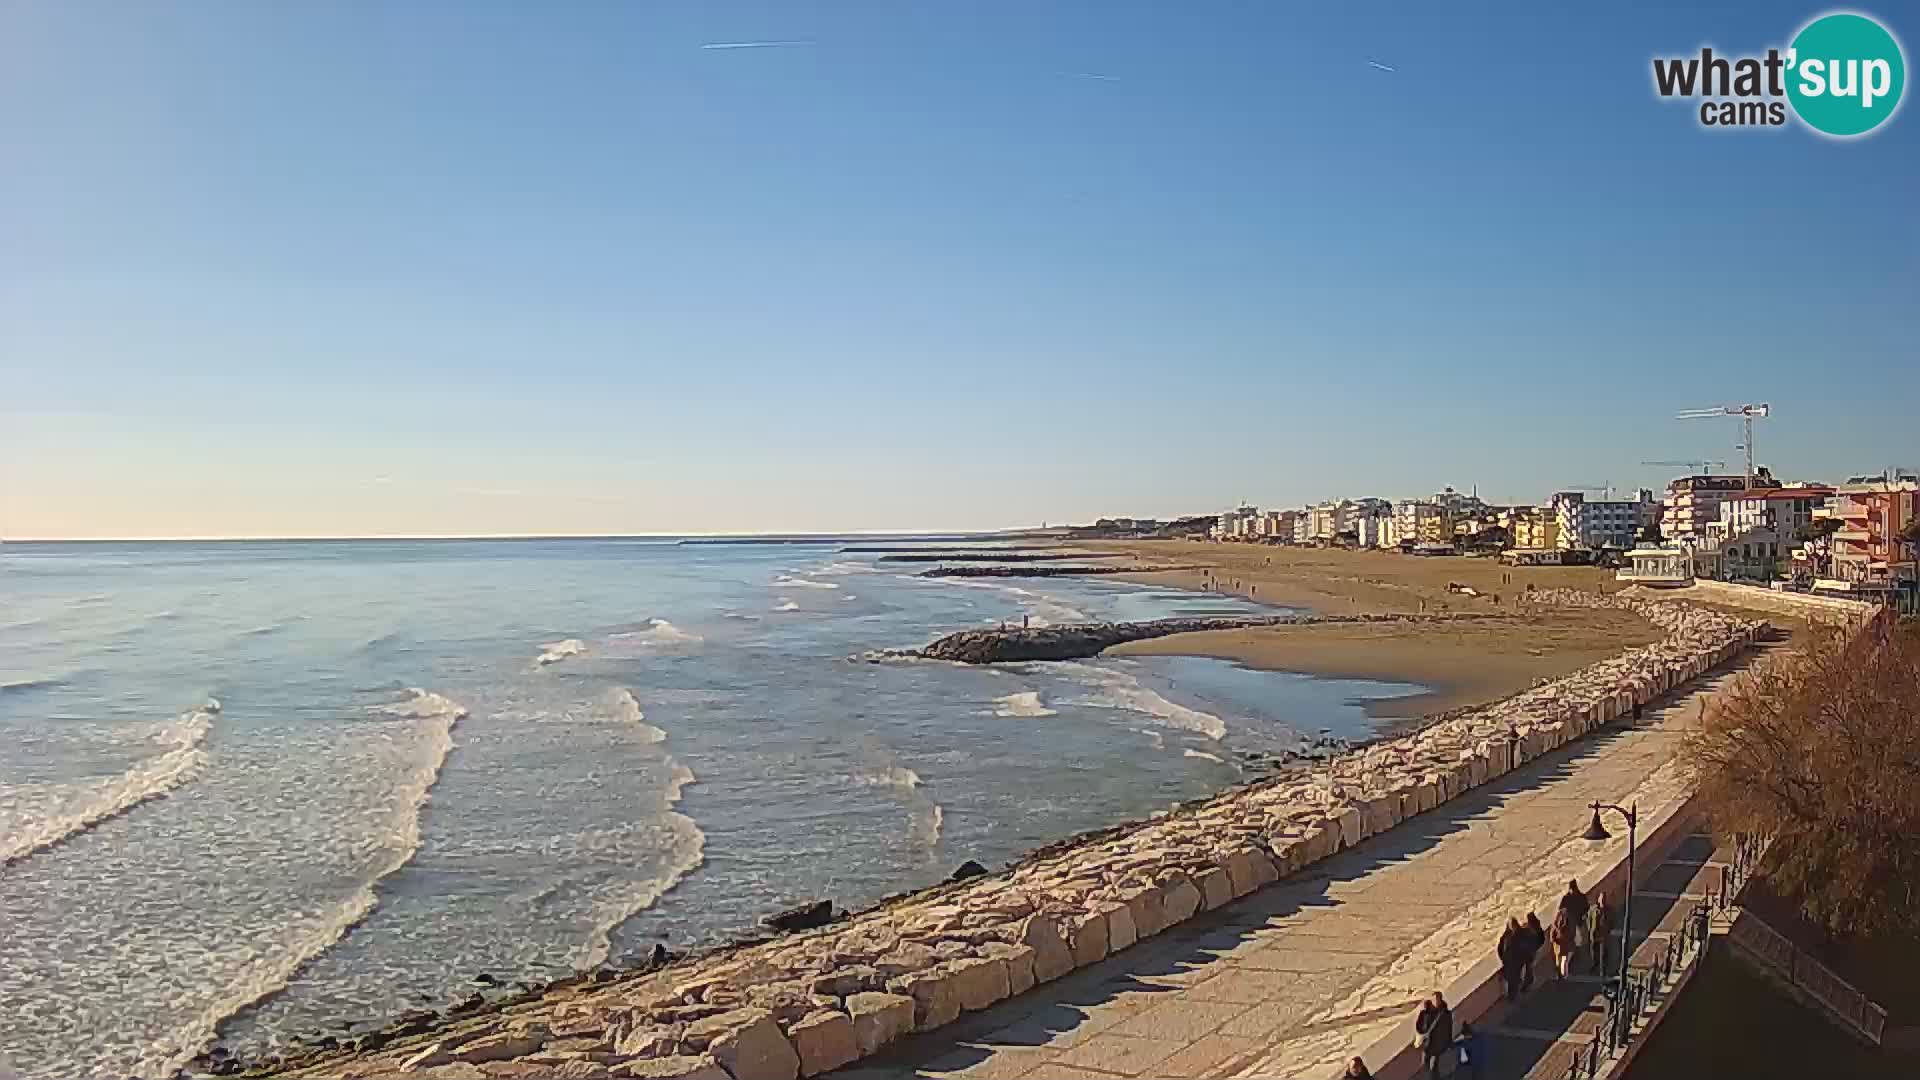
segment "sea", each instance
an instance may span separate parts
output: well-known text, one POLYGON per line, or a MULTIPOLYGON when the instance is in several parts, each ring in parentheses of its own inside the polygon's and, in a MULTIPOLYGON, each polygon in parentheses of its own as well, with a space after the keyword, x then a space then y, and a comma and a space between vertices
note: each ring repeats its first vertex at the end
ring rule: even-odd
POLYGON ((1274 610, 1242 600, 1087 578, 923 578, 924 564, 887 560, 913 541, 737 542, 647 539, 0 544, 0 1065, 32 1078, 172 1076, 215 1045, 244 1056, 280 1051, 296 1038, 349 1035, 500 987, 727 942, 779 909, 822 897, 848 909, 943 879, 966 859, 996 866, 1049 841, 1158 811, 1258 774, 1254 756, 1373 734, 1364 704, 1420 687, 1265 672, 1198 658, 1108 659, 986 667, 868 658, 964 628, 1274 610))

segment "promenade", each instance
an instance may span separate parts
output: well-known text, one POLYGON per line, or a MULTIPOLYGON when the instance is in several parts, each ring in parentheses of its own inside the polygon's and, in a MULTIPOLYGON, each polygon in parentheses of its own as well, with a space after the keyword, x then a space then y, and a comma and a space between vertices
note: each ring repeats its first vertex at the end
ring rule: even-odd
MULTIPOLYGON (((1272 886, 1189 921, 1118 955, 928 1034, 911 1038, 834 1075, 837 1080, 899 1080, 910 1077, 980 1080, 1102 1080, 1120 1076, 1333 1078, 1348 1059, 1404 1027, 1422 999, 1487 959, 1508 916, 1549 911, 1571 877, 1586 884, 1624 858, 1625 832, 1599 844, 1580 839, 1594 801, 1640 805, 1642 840, 1686 801, 1685 783, 1673 761, 1678 738, 1728 674, 1724 668, 1649 709, 1638 724, 1622 720, 1272 886)), ((1582 1022, 1560 999, 1589 999, 1595 987, 1576 984, 1553 990, 1531 1013, 1525 1000, 1516 1017, 1554 1017, 1555 1031, 1506 1024, 1498 1028, 1490 1076, 1544 1075, 1567 1028, 1582 1022)), ((1635 911, 1636 931, 1654 928, 1635 911)))

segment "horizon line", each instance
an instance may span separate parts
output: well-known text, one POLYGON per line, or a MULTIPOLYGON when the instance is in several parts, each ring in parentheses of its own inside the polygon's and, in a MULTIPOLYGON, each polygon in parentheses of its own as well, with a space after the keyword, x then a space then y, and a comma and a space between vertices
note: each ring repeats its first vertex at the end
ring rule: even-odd
POLYGON ((608 540, 766 539, 830 539, 846 537, 981 536, 1037 532, 1067 526, 1020 526, 983 529, 860 529, 833 531, 614 533, 594 532, 572 533, 494 533, 193 536, 34 536, 0 537, 0 547, 10 543, 206 543, 233 542, 301 542, 531 540, 599 539, 608 540))

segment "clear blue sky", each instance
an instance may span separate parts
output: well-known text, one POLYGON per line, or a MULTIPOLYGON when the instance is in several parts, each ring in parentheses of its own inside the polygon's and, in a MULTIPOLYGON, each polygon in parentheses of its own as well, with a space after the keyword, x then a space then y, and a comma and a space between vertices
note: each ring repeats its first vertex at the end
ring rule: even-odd
MULTIPOLYGON (((1880 134, 1843 145, 1799 129, 1715 133, 1651 90, 1651 56, 1784 45, 1818 5, 1311 4, 1007 3, 26 3, 0 3, 0 531, 12 536, 643 532, 984 527, 1364 495, 1403 497, 1450 484, 1522 501, 1564 485, 1663 482, 1641 459, 1736 456, 1734 423, 1672 420, 1676 409, 1750 400, 1775 404, 1757 442, 1777 474, 1824 478, 1920 461, 1920 119, 1911 103, 1880 134), (807 41, 781 49, 701 49, 707 42, 807 41)), ((1884 5, 1880 13, 1915 54, 1920 12, 1884 5)))

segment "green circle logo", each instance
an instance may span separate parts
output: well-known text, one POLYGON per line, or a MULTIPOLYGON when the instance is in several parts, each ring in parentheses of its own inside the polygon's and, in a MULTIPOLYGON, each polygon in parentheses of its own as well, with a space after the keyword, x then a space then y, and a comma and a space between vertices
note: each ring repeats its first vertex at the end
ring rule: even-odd
POLYGON ((1796 114, 1813 129, 1833 137, 1853 137, 1870 132, 1891 117, 1899 106, 1904 88, 1904 57, 1898 42, 1879 22, 1854 13, 1833 13, 1811 21, 1793 40, 1788 56, 1787 95, 1796 114))

